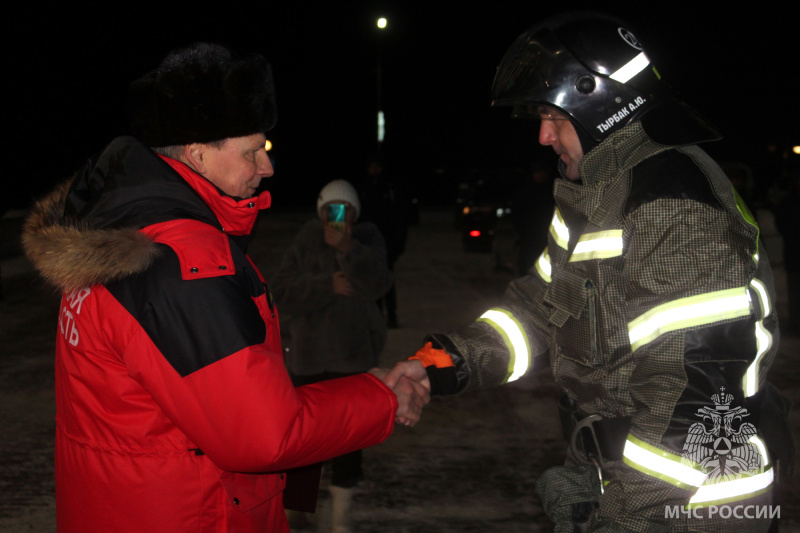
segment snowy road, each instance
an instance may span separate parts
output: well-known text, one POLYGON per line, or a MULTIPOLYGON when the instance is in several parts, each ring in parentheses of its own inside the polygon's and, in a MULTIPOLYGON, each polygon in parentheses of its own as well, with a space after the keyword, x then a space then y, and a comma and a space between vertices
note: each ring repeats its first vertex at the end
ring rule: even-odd
MULTIPOLYGON (((399 427, 388 442, 365 451, 366 479, 356 497, 353 511, 357 532, 514 532, 547 531, 552 529, 533 490, 536 477, 547 467, 563 459, 563 446, 555 408, 556 386, 548 375, 529 376, 510 386, 434 400, 423 414, 423 420, 414 428, 399 427)), ((58 298, 32 275, 22 259, 4 257, 2 266, 4 301, 0 303, 0 506, 0 532, 54 531, 53 433, 54 406, 52 353, 58 298)), ((497 269, 494 255, 464 253, 450 211, 423 211, 420 225, 411 227, 407 249, 395 267, 400 328, 392 331, 381 361, 387 366, 414 353, 425 333, 469 323, 498 298, 511 275, 497 269)), ((250 252, 267 277, 298 228, 311 213, 275 212, 262 219, 250 252)), ((772 380, 800 406, 799 368, 793 361, 800 353, 800 339, 784 339, 781 354, 771 374, 772 380)), ((780 531, 800 531, 800 488, 791 485, 783 496, 781 516, 786 519, 780 531)), ((330 500, 325 490, 320 494, 319 531, 323 531, 330 500)), ((795 437, 800 442, 800 421, 796 411, 792 418, 795 437)))

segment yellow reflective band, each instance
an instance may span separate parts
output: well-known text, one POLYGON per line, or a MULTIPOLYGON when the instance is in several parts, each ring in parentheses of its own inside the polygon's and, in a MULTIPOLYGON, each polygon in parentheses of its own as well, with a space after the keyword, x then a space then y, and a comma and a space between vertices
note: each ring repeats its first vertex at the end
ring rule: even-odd
POLYGON ((744 219, 756 229, 759 229, 758 223, 746 203, 737 190, 733 187, 733 192, 735 199, 737 207, 744 219))
POLYGON ((759 373, 758 370, 762 356, 770 349, 773 343, 773 339, 771 333, 763 326, 763 319, 771 314, 772 310, 769 295, 763 283, 757 279, 753 279, 750 284, 758 295, 763 314, 762 319, 757 321, 755 325, 755 334, 757 350, 756 356, 744 375, 742 382, 743 390, 745 397, 750 397, 754 395, 758 392, 759 373))
POLYGON ((758 390, 759 375, 758 370, 761 358, 768 351, 772 345, 773 339, 771 334, 763 325, 763 320, 758 320, 755 325, 755 332, 757 351, 756 357, 747 370, 743 378, 743 390, 745 397, 750 397, 756 394, 758 390))
POLYGON ((489 309, 477 320, 488 323, 499 333, 508 347, 509 353, 508 373, 505 382, 511 382, 516 380, 526 373, 531 364, 531 351, 527 336, 519 321, 509 312, 503 309, 489 309))
POLYGON ((618 230, 609 230, 585 234, 580 237, 571 257, 568 261, 573 262, 595 259, 601 259, 620 256, 623 248, 622 229, 618 230))
POLYGON ((635 76, 649 65, 650 62, 644 52, 640 52, 639 54, 625 65, 610 76, 610 78, 621 83, 625 83, 635 76))
POLYGON ((549 254, 546 248, 535 263, 536 270, 539 275, 545 282, 550 283, 552 280, 551 276, 552 274, 552 269, 549 254))
POLYGON ((733 192, 735 199, 737 208, 742 215, 746 222, 753 226, 756 231, 756 251, 753 257, 756 264, 758 264, 758 249, 760 232, 760 228, 755 218, 743 199, 735 188, 733 188, 733 192))
POLYGON ((763 312, 762 318, 765 318, 771 314, 771 306, 769 296, 766 288, 762 282, 755 278, 751 280, 750 285, 755 289, 760 301, 763 312))
POLYGON ((653 308, 627 324, 632 351, 636 351, 640 347, 654 340, 663 334, 681 329, 709 324, 717 321, 747 316, 750 312, 750 297, 746 287, 740 287, 679 299, 653 308))
POLYGON ((727 481, 718 481, 718 478, 709 478, 690 500, 688 507, 692 508, 700 505, 721 504, 753 497, 766 491, 774 480, 774 472, 771 468, 764 470, 769 464, 769 459, 765 443, 756 435, 752 435, 747 441, 756 446, 761 456, 762 471, 755 470, 744 474, 745 477, 727 481))
POLYGON ((753 497, 768 490, 774 479, 774 472, 771 468, 763 472, 729 481, 723 481, 715 483, 709 482, 698 489, 694 496, 690 499, 688 507, 694 507, 700 504, 706 505, 711 504, 721 504, 753 497))
POLYGON ((655 447, 629 434, 623 452, 623 461, 634 469, 667 482, 673 485, 686 489, 691 489, 702 486, 708 476, 701 471, 699 466, 678 456, 655 447))
POLYGON ((557 245, 565 250, 568 249, 569 237, 569 230, 561 215, 560 210, 556 207, 550 228, 550 233, 553 237, 557 245))

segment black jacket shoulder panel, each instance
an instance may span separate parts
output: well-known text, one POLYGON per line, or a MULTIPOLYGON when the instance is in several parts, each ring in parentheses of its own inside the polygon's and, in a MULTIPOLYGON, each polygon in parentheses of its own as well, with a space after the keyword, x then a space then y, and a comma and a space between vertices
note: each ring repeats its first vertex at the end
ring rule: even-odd
POLYGON ((710 205, 717 208, 721 208, 721 204, 714 192, 709 179, 691 157, 676 150, 667 150, 643 161, 632 169, 631 185, 624 211, 628 215, 644 204, 661 199, 681 199, 692 200, 710 205))
POLYGON ((236 245, 231 243, 231 249, 236 271, 234 275, 188 280, 182 279, 180 262, 176 253, 169 246, 159 245, 160 257, 144 272, 106 286, 109 291, 138 322, 173 368, 184 377, 244 348, 263 343, 267 333, 265 323, 253 298, 265 293, 265 286, 245 255, 236 245))

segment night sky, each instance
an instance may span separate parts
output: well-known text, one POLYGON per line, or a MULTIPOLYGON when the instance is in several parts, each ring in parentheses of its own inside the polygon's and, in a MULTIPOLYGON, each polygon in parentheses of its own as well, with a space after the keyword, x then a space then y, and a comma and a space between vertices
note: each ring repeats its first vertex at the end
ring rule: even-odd
MULTIPOLYGON (((154 68, 171 48, 197 41, 221 42, 240 52, 261 52, 271 59, 276 80, 279 120, 271 136, 276 175, 267 183, 276 206, 312 203, 320 185, 334 178, 353 178, 361 174, 375 149, 376 67, 380 50, 387 131, 383 152, 390 170, 405 179, 424 203, 447 203, 459 178, 472 168, 527 167, 538 158, 556 163, 553 154, 536 146, 536 123, 510 120, 508 109, 489 108, 490 90, 496 66, 510 43, 531 24, 564 8, 544 7, 543 2, 499 0, 491 3, 437 2, 215 2, 212 7, 185 3, 175 8, 165 1, 158 10, 115 3, 99 9, 25 7, 17 17, 6 17, 5 55, 10 61, 4 77, 12 95, 5 99, 10 140, 5 142, 7 160, 13 161, 2 206, 24 207, 79 166, 84 159, 127 130, 125 98, 128 83, 154 68), (381 15, 389 18, 389 27, 381 33, 374 21, 381 15)), ((766 150, 771 143, 781 150, 799 141, 800 114, 795 95, 798 38, 792 15, 769 6, 762 11, 738 11, 708 7, 712 2, 661 3, 605 2, 602 9, 628 20, 663 77, 725 134, 727 140, 706 147, 718 159, 740 158, 752 166, 759 183, 768 184, 785 164, 766 150)), ((597 3, 570 2, 570 8, 597 7, 597 3)))

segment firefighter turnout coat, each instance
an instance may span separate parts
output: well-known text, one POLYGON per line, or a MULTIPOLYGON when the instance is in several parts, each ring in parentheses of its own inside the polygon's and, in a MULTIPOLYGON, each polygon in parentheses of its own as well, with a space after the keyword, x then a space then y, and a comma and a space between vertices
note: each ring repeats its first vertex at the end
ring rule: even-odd
POLYGON ((174 532, 289 532, 282 501, 287 469, 316 462, 381 442, 392 433, 397 397, 372 375, 361 375, 294 389, 283 363, 277 311, 261 275, 245 253, 244 244, 260 210, 270 206, 269 192, 244 201, 225 196, 212 184, 180 162, 159 156, 131 137, 116 139, 71 180, 35 207, 24 232, 26 252, 43 276, 63 290, 56 343, 56 494, 59 532, 155 531, 174 532))
MULTIPOLYGON (((769 491, 773 483, 773 461, 759 424, 766 373, 776 353, 778 333, 770 265, 758 242, 759 227, 718 166, 697 146, 663 146, 650 140, 639 122, 634 122, 605 140, 583 158, 580 165, 581 183, 558 179, 554 191, 556 203, 547 246, 529 274, 511 283, 500 306, 487 311, 474 324, 453 333, 430 335, 433 347, 446 350, 453 359, 457 384, 447 393, 513 381, 533 367, 549 365, 557 382, 581 416, 599 415, 608 420, 629 417, 629 427, 620 438, 619 458, 604 471, 604 493, 596 487, 599 506, 591 518, 589 530, 677 530, 691 513, 669 513, 669 509, 744 501, 769 491), (737 448, 724 459, 713 443, 720 438, 737 448)), ((747 527, 731 520, 719 527, 747 527)), ((544 489, 550 492, 561 490, 555 485, 544 489)), ((701 527, 712 528, 707 519, 701 527)))

